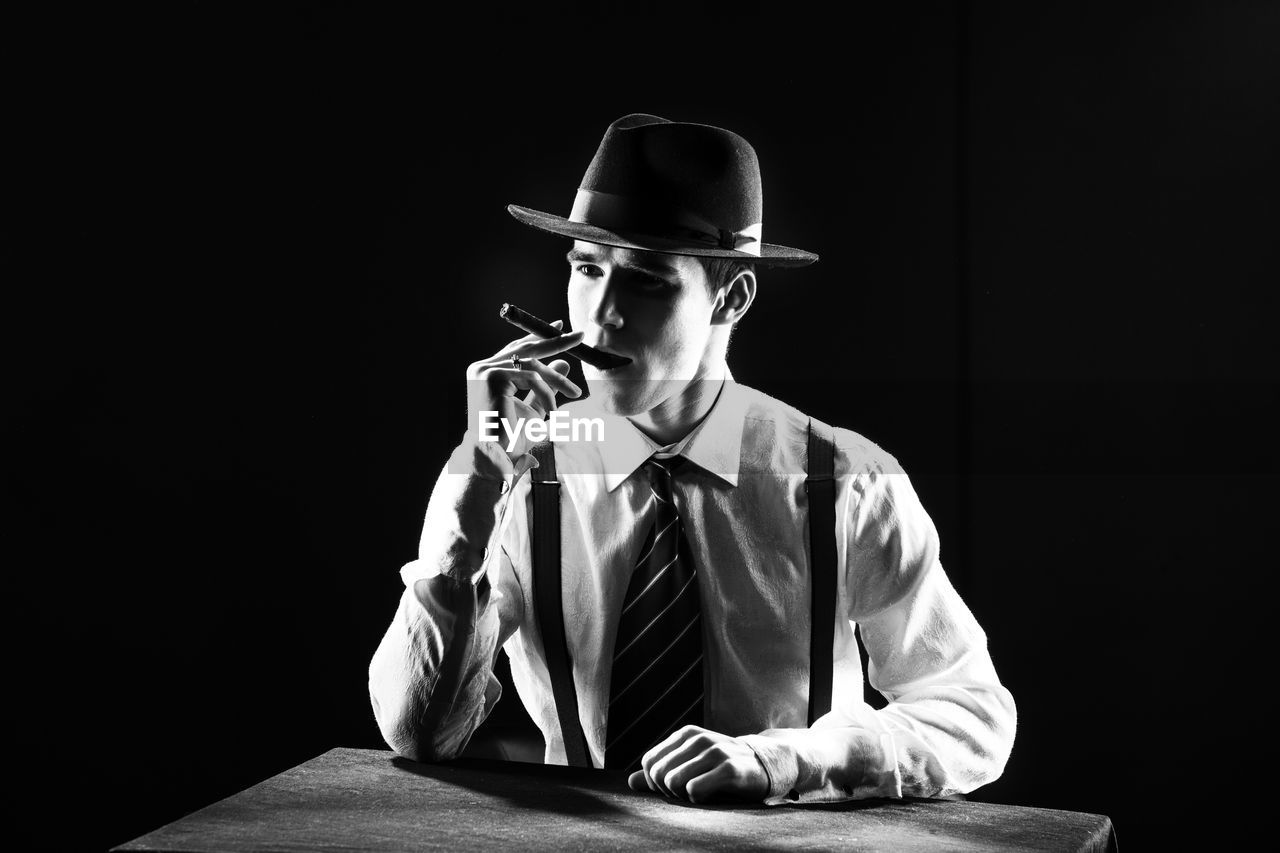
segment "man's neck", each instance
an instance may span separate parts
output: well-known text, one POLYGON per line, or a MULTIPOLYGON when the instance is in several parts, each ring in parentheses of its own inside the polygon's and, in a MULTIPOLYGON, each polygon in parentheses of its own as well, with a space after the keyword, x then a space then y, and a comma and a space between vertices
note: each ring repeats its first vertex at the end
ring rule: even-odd
POLYGON ((709 413, 718 397, 725 378, 725 367, 722 363, 716 367, 686 383, 680 391, 655 408, 642 414, 628 417, 629 421, 652 440, 662 446, 670 445, 686 437, 709 413))

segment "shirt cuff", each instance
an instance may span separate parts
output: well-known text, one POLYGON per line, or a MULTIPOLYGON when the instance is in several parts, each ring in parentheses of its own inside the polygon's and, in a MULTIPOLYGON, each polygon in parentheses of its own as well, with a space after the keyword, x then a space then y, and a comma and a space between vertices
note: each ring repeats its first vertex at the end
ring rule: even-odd
POLYGON ((797 802, 800 794, 794 789, 799 773, 798 758, 793 748, 776 740, 763 735, 748 735, 738 738, 753 750, 763 766, 768 777, 769 788, 764 802, 769 805, 797 802))
POLYGON ((538 467, 532 453, 521 453, 513 460, 498 441, 477 441, 474 433, 468 432, 450 457, 446 469, 449 474, 467 476, 504 483, 510 488, 531 468, 538 467))
POLYGON ((893 736, 890 732, 869 733, 877 744, 879 749, 867 750, 862 783, 853 790, 853 798, 888 797, 900 799, 903 797, 901 775, 898 767, 896 747, 893 736))
POLYGON ((753 749, 764 767, 769 779, 769 789, 764 804, 772 806, 790 804, 825 803, 874 798, 902 798, 902 786, 897 764, 895 743, 891 733, 844 729, 846 731, 817 729, 775 730, 739 738, 753 749), (845 741, 833 751, 831 741, 845 741), (835 761, 836 753, 844 753, 844 760, 835 761), (856 768, 860 768, 860 777, 854 778, 856 768))
POLYGON ((497 442, 476 442, 470 434, 453 451, 433 490, 428 506, 419 548, 419 558, 400 569, 401 578, 407 587, 420 580, 445 575, 455 580, 476 584, 487 572, 507 521, 509 505, 519 479, 537 463, 532 454, 521 453, 513 460, 497 442))

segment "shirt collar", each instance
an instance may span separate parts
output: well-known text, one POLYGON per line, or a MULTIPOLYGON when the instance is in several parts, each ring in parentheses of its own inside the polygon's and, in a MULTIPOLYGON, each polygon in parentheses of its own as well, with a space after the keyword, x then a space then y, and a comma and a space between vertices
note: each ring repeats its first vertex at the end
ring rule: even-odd
MULTIPOLYGON (((670 449, 731 486, 737 487, 747 400, 726 368, 725 379, 708 416, 685 438, 670 449)), ((610 493, 630 477, 653 454, 663 449, 625 418, 614 416, 605 418, 605 432, 609 440, 600 447, 606 488, 610 493)))

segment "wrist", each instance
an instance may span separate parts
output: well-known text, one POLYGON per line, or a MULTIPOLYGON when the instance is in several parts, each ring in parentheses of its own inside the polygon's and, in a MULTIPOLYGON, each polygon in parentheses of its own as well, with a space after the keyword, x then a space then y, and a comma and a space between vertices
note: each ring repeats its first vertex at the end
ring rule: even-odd
POLYGON ((798 759, 793 749, 787 744, 761 734, 743 736, 738 739, 751 748, 760 764, 764 769, 768 785, 763 799, 770 802, 791 801, 798 799, 798 795, 795 790, 796 781, 799 774, 798 759))
POLYGON ((532 455, 520 449, 509 453, 500 442, 482 439, 475 431, 468 431, 464 436, 463 440, 450 457, 448 468, 450 473, 505 483, 509 486, 535 464, 532 455))

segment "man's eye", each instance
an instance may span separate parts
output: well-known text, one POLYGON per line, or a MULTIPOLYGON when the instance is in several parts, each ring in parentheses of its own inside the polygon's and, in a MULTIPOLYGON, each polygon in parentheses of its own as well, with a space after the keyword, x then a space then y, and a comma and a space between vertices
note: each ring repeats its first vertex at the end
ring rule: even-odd
POLYGON ((595 276, 601 274, 600 268, 593 264, 578 264, 573 267, 574 272, 590 276, 595 276))

